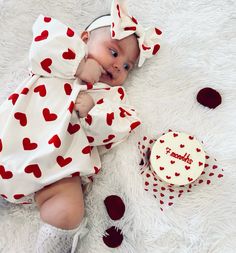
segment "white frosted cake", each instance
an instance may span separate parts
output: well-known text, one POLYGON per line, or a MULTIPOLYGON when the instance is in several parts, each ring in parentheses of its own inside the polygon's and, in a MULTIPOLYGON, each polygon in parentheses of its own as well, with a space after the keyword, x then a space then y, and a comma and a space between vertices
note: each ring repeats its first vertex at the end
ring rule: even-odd
POLYGON ((164 181, 171 184, 178 185, 185 185, 191 183, 197 179, 201 174, 204 168, 205 162, 205 153, 201 144, 195 137, 181 132, 168 132, 160 137, 155 143, 152 148, 151 153, 150 160, 152 168, 159 177, 164 181))

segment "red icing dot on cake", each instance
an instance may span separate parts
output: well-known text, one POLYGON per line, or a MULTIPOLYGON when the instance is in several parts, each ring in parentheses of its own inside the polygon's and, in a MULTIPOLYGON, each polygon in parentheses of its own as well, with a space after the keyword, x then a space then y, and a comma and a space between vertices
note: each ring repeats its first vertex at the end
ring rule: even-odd
POLYGON ((121 245, 121 244, 123 240, 123 236, 120 229, 116 228, 113 226, 111 227, 105 231, 108 235, 107 236, 103 236, 103 240, 106 245, 111 248, 115 248, 121 245))
POLYGON ((217 106, 221 104, 222 99, 220 93, 215 90, 211 88, 207 87, 200 90, 197 95, 197 101, 204 106, 208 107, 212 109, 216 108, 217 106))
POLYGON ((104 203, 106 207, 107 212, 109 216, 112 220, 118 220, 123 216, 125 211, 125 207, 124 203, 120 197, 115 195, 111 195, 105 198, 104 203))

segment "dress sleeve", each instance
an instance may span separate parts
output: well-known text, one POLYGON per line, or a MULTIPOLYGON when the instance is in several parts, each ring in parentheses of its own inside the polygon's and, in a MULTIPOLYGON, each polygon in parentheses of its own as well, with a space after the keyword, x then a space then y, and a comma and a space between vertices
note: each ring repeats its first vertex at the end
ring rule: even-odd
POLYGON ((137 116, 136 112, 125 100, 127 99, 117 100, 115 101, 114 96, 111 100, 108 96, 100 99, 90 111, 87 117, 80 119, 82 125, 86 133, 91 146, 99 146, 99 148, 104 154, 104 150, 108 150, 125 140, 133 130, 141 124, 140 120, 137 116))
POLYGON ((86 56, 87 52, 87 47, 78 34, 77 34, 70 28, 64 24, 57 20, 50 17, 46 17, 40 14, 39 16, 33 25, 33 36, 32 43, 30 48, 29 57, 29 70, 34 74, 49 77, 56 77, 68 79, 73 79, 80 62, 86 56))

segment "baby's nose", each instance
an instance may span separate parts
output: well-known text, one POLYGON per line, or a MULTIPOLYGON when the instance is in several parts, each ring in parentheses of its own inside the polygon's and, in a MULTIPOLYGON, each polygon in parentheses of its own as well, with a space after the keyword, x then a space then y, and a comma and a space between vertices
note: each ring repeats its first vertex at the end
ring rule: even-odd
POLYGON ((116 71, 120 72, 121 69, 120 64, 116 63, 115 64, 114 62, 113 67, 115 70, 116 71))

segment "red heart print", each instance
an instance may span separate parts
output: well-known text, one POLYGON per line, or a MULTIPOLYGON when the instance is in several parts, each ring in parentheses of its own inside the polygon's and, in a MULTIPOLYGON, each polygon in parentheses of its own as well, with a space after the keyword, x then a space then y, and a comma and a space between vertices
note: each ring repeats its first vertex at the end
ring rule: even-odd
POLYGON ((23 87, 23 91, 22 89, 21 94, 26 95, 28 94, 29 90, 29 89, 25 87, 24 89, 23 87))
POLYGON ((130 125, 131 131, 133 130, 141 124, 141 122, 139 121, 135 121, 137 122, 134 122, 130 125))
POLYGON ((35 37, 34 41, 36 42, 44 40, 48 38, 48 34, 49 34, 47 30, 43 30, 45 31, 42 31, 42 33, 36 37, 35 37))
POLYGON ((5 170, 5 167, 2 165, 0 165, 0 175, 2 178, 3 179, 9 179, 13 177, 13 173, 10 171, 5 170))
POLYGON ((120 19, 121 17, 120 12, 120 8, 118 3, 116 7, 117 9, 117 13, 119 17, 120 19))
POLYGON ((138 24, 137 20, 132 16, 132 18, 131 18, 134 23, 137 24, 138 24))
POLYGON ((86 116, 85 120, 90 126, 92 123, 92 116, 89 114, 87 114, 87 118, 86 116))
POLYGON ((166 176, 167 179, 171 179, 171 176, 166 176))
POLYGON ((155 31, 157 35, 161 35, 162 34, 161 30, 160 30, 157 28, 155 28, 155 31))
POLYGON ((20 95, 15 93, 11 95, 10 95, 8 99, 9 100, 11 100, 13 105, 15 105, 16 102, 19 96, 20 95))
POLYGON ((209 166, 209 164, 205 164, 204 166, 205 168, 209 166))
POLYGON ((46 88, 44 84, 40 85, 38 85, 38 86, 34 88, 34 92, 36 93, 40 93, 38 94, 42 97, 45 97, 46 95, 46 88))
POLYGON ((164 204, 164 201, 160 200, 160 204, 164 204))
POLYGON ((199 162, 199 166, 202 166, 204 164, 201 162, 199 162))
POLYGON ((107 139, 104 139, 103 142, 104 143, 111 141, 114 137, 115 139, 115 135, 111 134, 109 135, 108 135, 107 139))
POLYGON ((48 58, 45 59, 40 63, 43 70, 49 73, 51 73, 51 71, 50 67, 52 63, 52 59, 48 58))
POLYGON ((221 174, 219 174, 218 177, 219 178, 223 177, 223 175, 221 174))
POLYGON ((43 114, 45 121, 53 121, 57 119, 57 115, 53 113, 52 114, 48 108, 44 108, 43 110, 43 114))
POLYGON ((199 152, 202 150, 198 148, 197 149, 196 147, 196 151, 199 152))
POLYGON ((191 169, 189 168, 191 167, 186 165, 185 168, 187 170, 191 169))
POLYGON ((160 47, 160 45, 158 44, 156 44, 153 49, 152 55, 153 54, 154 55, 159 51, 160 47))
POLYGON ((100 170, 100 169, 95 166, 94 165, 94 170, 95 174, 98 174, 100 170))
POLYGON ((173 164, 176 162, 172 160, 171 159, 170 163, 173 164))
POLYGON ((116 36, 115 35, 115 31, 113 29, 112 31, 112 37, 116 36))
POLYGON ((212 165, 214 166, 211 168, 215 169, 219 166, 215 165, 212 165))
POLYGON ((160 140, 160 143, 164 143, 165 141, 164 140, 160 140))
POLYGON ((71 123, 69 123, 67 130, 71 135, 75 133, 80 130, 80 125, 78 124, 74 124, 74 125, 71 123))
POLYGON ((14 197, 14 199, 19 199, 25 196, 24 194, 16 194, 12 197, 14 197))
POLYGON ((93 89, 93 84, 91 82, 87 82, 86 84, 87 88, 87 90, 93 89))
POLYGON ((103 98, 99 100, 98 99, 97 104, 101 104, 105 102, 104 101, 103 98))
POLYGON ((158 155, 156 155, 156 159, 159 159, 161 157, 158 155))
POLYGON ((83 148, 82 153, 85 154, 90 154, 91 150, 91 147, 89 146, 87 146, 83 148))
POLYGON ((64 52, 62 55, 63 58, 67 60, 71 60, 75 59, 76 55, 72 50, 68 48, 68 51, 64 52))
POLYGON ((90 144, 91 143, 95 140, 94 139, 92 136, 87 136, 87 138, 90 144))
POLYGON ((175 197, 173 196, 169 196, 169 199, 173 199, 175 197))
POLYGON ((40 178, 42 174, 39 166, 37 165, 39 164, 30 164, 32 165, 28 165, 27 168, 26 166, 24 171, 29 174, 32 173, 33 173, 33 174, 36 178, 40 178))
POLYGON ((123 100, 125 93, 124 94, 124 89, 120 87, 118 88, 118 92, 120 95, 120 99, 123 100))
POLYGON ((67 31, 67 36, 69 37, 73 37, 74 35, 74 31, 72 29, 68 28, 67 31))
POLYGON ((72 160, 72 158, 71 157, 63 158, 62 156, 58 156, 56 160, 59 166, 62 167, 63 167, 69 164, 72 160))
POLYGON ((160 193, 160 196, 162 197, 166 196, 162 193, 160 193))
POLYGON ((177 133, 173 133, 173 136, 174 138, 179 136, 178 135, 177 133))
POLYGON ((51 21, 51 17, 44 17, 44 21, 47 23, 49 23, 51 21))
POLYGON ((71 114, 73 112, 74 106, 74 102, 72 100, 68 108, 68 109, 70 112, 71 114))
POLYGON ((48 142, 48 144, 54 144, 55 147, 58 148, 61 146, 61 141, 58 135, 57 134, 53 136, 48 142))
POLYGON ((170 206, 174 204, 171 202, 168 203, 169 207, 170 206))
POLYGON ((110 149, 111 148, 113 143, 108 143, 110 144, 106 144, 105 147, 106 149, 110 149))
POLYGON ((212 182, 209 180, 207 180, 207 184, 210 184, 212 182))
POLYGON ((66 95, 70 95, 72 91, 72 88, 70 84, 69 83, 65 83, 64 86, 64 88, 66 95))
POLYGON ((129 116, 131 116, 131 114, 121 107, 119 107, 120 113, 120 117, 124 118, 126 115, 125 114, 127 114, 129 116))
POLYGON ((0 140, 0 152, 1 152, 3 147, 1 138, 0 140))
POLYGON ((180 148, 184 148, 186 146, 184 144, 180 144, 180 148))
POLYGON ((189 139, 192 140, 195 138, 193 136, 189 136, 189 139))
POLYGON ((38 143, 35 143, 31 142, 29 138, 24 138, 22 144, 23 142, 23 146, 24 150, 32 150, 36 149, 38 145, 36 144, 38 143))
POLYGON ((110 113, 107 113, 106 120, 107 124, 110 126, 111 126, 114 119, 114 112, 110 113))
POLYGON ((164 167, 159 167, 160 170, 164 170, 164 167))
POLYGON ((14 114, 15 119, 18 120, 19 120, 21 126, 26 126, 27 124, 27 118, 25 113, 17 112, 14 114))
POLYGON ((175 176, 178 177, 176 176, 180 176, 180 173, 175 172, 175 176))
POLYGON ((142 43, 142 47, 144 51, 149 50, 152 48, 147 46, 146 46, 143 44, 142 43))
POLYGON ((211 172, 210 174, 209 172, 209 176, 213 176, 215 174, 211 172))
POLYGON ((190 182, 193 181, 193 178, 188 177, 188 181, 190 182))

